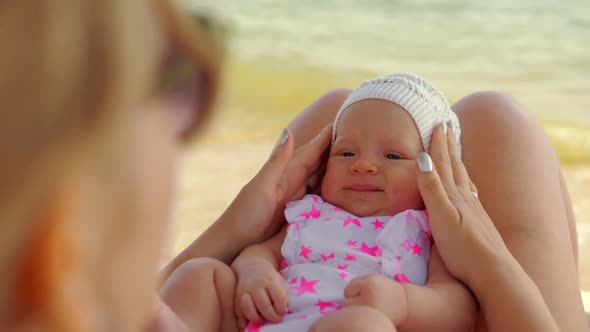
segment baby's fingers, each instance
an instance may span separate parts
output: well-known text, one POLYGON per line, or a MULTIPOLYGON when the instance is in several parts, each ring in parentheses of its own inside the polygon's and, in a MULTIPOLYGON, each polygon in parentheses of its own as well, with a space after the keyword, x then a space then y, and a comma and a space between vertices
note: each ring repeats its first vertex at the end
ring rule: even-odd
MULTIPOLYGON (((277 313, 272 305, 270 297, 266 290, 267 289, 262 288, 257 290, 253 295, 253 299, 255 304, 258 311, 263 317, 265 319, 274 323, 278 323, 282 320, 282 316, 277 313)), ((252 321, 256 324, 258 322, 252 321)))
POLYGON ((274 308, 275 312, 282 316, 286 314, 288 310, 288 297, 286 289, 284 283, 279 283, 277 284, 273 284, 267 287, 268 294, 270 295, 274 308))
POLYGON ((262 319, 259 314, 256 308, 254 301, 252 297, 249 293, 243 293, 239 302, 239 307, 242 314, 247 320, 256 324, 262 324, 262 319))

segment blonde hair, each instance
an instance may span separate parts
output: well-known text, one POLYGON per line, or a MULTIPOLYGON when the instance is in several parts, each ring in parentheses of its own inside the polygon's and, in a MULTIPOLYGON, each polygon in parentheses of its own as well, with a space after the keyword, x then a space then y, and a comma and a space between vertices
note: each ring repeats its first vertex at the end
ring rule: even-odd
MULTIPOLYGON (((0 44, 2 48, 0 56, 0 272, 0 304, 5 293, 6 279, 19 248, 36 226, 34 223, 48 195, 55 189, 56 181, 82 154, 97 151, 108 153, 104 146, 115 145, 118 135, 133 121, 132 112, 152 89, 159 59, 156 52, 149 52, 141 42, 146 38, 139 23, 150 15, 140 9, 142 1, 100 0, 20 0, 0 2, 0 44)), ((152 0, 156 21, 162 25, 164 37, 177 47, 182 47, 200 68, 209 86, 217 87, 221 65, 216 48, 206 46, 204 33, 192 25, 169 0, 152 0)), ((210 89, 205 98, 205 107, 210 109, 216 89, 210 89)))

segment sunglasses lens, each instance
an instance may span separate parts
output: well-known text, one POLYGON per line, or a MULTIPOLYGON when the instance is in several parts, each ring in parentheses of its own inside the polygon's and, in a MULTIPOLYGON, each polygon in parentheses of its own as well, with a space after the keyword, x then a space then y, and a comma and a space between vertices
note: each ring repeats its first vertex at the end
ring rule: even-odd
POLYGON ((194 113, 189 117, 192 122, 183 127, 187 129, 181 134, 183 141, 190 140, 208 117, 210 112, 212 101, 216 94, 223 57, 226 31, 220 24, 207 15, 200 13, 191 14, 187 24, 191 31, 180 32, 172 30, 170 48, 162 63, 160 71, 160 78, 155 89, 155 94, 160 97, 169 98, 180 101, 182 107, 188 107, 187 102, 191 102, 190 106, 194 113))

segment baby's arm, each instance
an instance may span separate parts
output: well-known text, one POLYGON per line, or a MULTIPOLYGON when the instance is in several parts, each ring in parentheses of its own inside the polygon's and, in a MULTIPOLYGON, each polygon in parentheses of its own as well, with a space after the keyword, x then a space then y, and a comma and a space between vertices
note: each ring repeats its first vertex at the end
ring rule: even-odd
POLYGON ((474 325, 477 311, 477 301, 467 287, 450 275, 435 246, 433 244, 428 269, 428 279, 425 286, 418 286, 407 283, 403 283, 405 293, 407 310, 405 319, 396 327, 401 331, 471 331, 474 325))
POLYGON ((246 247, 233 263, 232 268, 236 274, 237 278, 236 299, 235 297, 236 313, 241 326, 246 320, 256 324, 263 324, 263 319, 273 322, 280 322, 287 311, 288 300, 285 283, 281 275, 278 271, 282 256, 280 250, 286 235, 286 226, 273 237, 263 243, 246 247))

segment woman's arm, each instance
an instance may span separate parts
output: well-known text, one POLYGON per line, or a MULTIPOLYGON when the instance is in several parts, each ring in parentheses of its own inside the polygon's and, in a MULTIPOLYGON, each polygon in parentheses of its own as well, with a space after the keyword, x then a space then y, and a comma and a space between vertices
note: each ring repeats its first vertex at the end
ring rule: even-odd
POLYGON ((162 283, 166 280, 172 272, 185 262, 193 258, 208 257, 216 259, 229 265, 244 248, 250 245, 263 242, 276 234, 284 224, 284 210, 285 202, 300 199, 305 193, 305 186, 307 179, 314 176, 320 166, 321 157, 330 144, 331 134, 331 127, 326 124, 304 142, 300 142, 295 147, 293 137, 288 130, 284 131, 269 159, 253 179, 243 187, 239 194, 218 220, 167 265, 162 272, 162 283))
POLYGON ((344 291, 344 307, 365 306, 373 308, 385 315, 400 332, 416 332, 447 331, 451 332, 472 331, 476 317, 477 305, 473 296, 465 286, 450 275, 435 247, 433 248, 428 269, 428 280, 425 286, 419 286, 409 283, 401 283, 394 281, 382 274, 375 274, 358 277, 350 281, 344 291))
POLYGON ((433 245, 429 265, 427 283, 423 286, 418 286, 408 283, 401 284, 404 288, 407 316, 396 326, 400 332, 435 331, 447 331, 451 332, 471 331, 475 323, 477 311, 477 303, 474 297, 466 286, 451 276, 445 266, 435 246, 433 245))
POLYGON ((480 302, 483 314, 486 319, 486 330, 501 331, 511 330, 524 331, 560 331, 555 321, 536 286, 514 258, 506 246, 499 232, 479 201, 476 187, 470 179, 460 156, 454 134, 450 132, 446 133, 440 127, 433 133, 430 153, 434 158, 425 153, 421 153, 418 158, 419 171, 417 175, 419 188, 429 213, 431 230, 446 266, 451 274, 468 285, 480 302))

